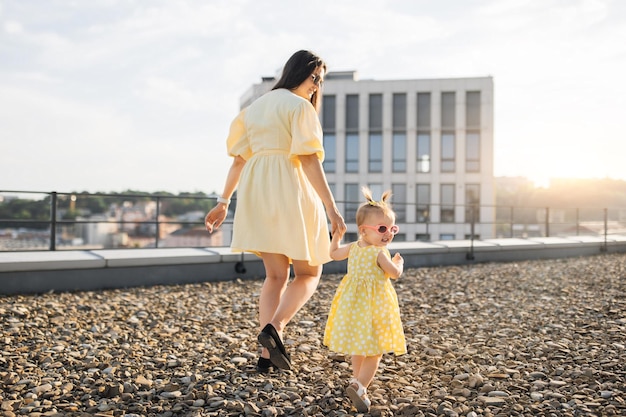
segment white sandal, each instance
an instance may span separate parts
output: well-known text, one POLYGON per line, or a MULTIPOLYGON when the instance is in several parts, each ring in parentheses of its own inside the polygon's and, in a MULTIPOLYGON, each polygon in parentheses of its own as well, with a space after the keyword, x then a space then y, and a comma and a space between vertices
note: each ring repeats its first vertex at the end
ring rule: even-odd
POLYGON ((355 377, 349 380, 349 385, 346 390, 348 396, 351 400, 359 413, 366 413, 370 410, 371 402, 367 395, 367 390, 355 377))

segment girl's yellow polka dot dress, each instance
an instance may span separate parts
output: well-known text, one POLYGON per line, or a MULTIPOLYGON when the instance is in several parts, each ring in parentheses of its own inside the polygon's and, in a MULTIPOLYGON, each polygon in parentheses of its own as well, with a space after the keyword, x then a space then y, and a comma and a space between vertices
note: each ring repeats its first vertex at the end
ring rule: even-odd
POLYGON ((351 246, 348 259, 348 269, 337 290, 332 302, 324 335, 324 343, 330 350, 344 354, 370 356, 392 352, 398 355, 406 353, 406 343, 401 320, 397 295, 389 279, 378 265, 376 260, 379 252, 384 251, 386 256, 391 257, 389 251, 386 247, 369 246, 361 248, 356 241, 351 246))

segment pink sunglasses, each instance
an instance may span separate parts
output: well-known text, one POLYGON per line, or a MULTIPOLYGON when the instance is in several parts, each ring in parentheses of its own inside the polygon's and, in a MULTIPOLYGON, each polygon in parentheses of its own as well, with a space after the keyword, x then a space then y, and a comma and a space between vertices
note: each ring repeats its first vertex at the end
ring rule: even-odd
POLYGON ((361 227, 369 228, 375 230, 380 234, 383 235, 387 233, 389 231, 391 234, 396 235, 399 231, 399 227, 396 225, 394 225, 389 228, 385 225, 369 226, 371 225, 361 225, 361 227))

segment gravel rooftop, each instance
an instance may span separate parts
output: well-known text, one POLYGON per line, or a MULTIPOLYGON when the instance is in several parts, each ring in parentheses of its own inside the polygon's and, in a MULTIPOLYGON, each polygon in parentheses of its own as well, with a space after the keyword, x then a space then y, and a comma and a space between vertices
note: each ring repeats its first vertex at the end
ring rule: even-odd
MULTIPOLYGON (((255 371, 258 349, 257 299, 263 281, 253 280, 87 292, 0 297, 0 416, 28 416, 333 416, 358 415, 343 391, 350 376, 349 358, 329 352, 321 342, 330 303, 341 275, 324 275, 315 295, 287 328, 285 339, 295 370, 261 374, 255 371)), ((594 257, 410 269, 394 284, 398 294, 409 353, 402 356, 385 355, 370 390, 371 416, 626 416, 626 254, 602 254, 594 257)))

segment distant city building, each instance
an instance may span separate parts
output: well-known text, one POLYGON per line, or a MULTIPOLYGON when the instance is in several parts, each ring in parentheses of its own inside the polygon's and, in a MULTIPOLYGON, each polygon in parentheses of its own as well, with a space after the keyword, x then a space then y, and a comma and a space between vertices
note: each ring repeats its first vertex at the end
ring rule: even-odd
POLYGON ((223 232, 220 228, 214 232, 209 234, 204 226, 200 226, 198 227, 182 228, 173 232, 160 241, 159 247, 209 247, 224 246, 223 237, 223 232))
MULTIPOLYGON (((356 239, 355 211, 362 201, 361 186, 370 186, 376 199, 387 189, 393 190, 392 202, 401 231, 396 240, 420 240, 427 241, 464 239, 472 236, 485 239, 493 237, 495 228, 493 157, 494 94, 492 77, 444 79, 384 80, 359 80, 355 71, 329 72, 324 80, 322 109, 320 117, 323 126, 325 155, 324 169, 340 209, 349 225, 347 239, 356 239), (476 222, 472 232, 472 218, 476 222)), ((241 109, 272 88, 276 81, 275 77, 263 77, 261 83, 254 85, 241 97, 241 109)))

